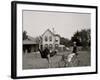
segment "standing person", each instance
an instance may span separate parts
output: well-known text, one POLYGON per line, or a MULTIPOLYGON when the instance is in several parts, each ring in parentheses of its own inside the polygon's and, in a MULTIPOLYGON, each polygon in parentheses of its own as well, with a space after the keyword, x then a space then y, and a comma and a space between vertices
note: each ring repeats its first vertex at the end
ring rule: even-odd
POLYGON ((70 67, 77 66, 76 59, 77 61, 77 54, 78 56, 77 51, 77 46, 75 40, 73 43, 73 48, 72 53, 68 55, 68 61, 67 59, 68 63, 69 68, 70 67))
POLYGON ((75 40, 73 43, 73 51, 71 52, 75 53, 76 57, 78 55, 77 52, 77 46, 75 40))

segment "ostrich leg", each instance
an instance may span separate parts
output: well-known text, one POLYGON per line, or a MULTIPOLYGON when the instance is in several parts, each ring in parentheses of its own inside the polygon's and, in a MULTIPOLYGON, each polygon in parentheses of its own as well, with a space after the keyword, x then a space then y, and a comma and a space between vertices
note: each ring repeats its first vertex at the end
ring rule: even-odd
POLYGON ((49 69, 51 66, 51 61, 50 54, 48 54, 47 56, 48 64, 49 69))
POLYGON ((47 59, 48 63, 48 67, 50 68, 51 66, 51 62, 50 53, 46 51, 43 51, 39 49, 42 59, 43 58, 47 59))

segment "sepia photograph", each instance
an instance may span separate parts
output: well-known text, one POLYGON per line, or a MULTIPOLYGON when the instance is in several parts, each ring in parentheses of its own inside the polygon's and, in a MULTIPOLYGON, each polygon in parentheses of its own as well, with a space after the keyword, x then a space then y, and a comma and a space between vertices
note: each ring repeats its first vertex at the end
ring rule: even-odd
POLYGON ((12 65, 11 72, 12 78, 16 79, 17 78, 30 78, 41 77, 62 76, 72 75, 91 74, 96 74, 97 72, 97 8, 96 6, 78 5, 58 4, 50 3, 27 2, 21 2, 13 1, 12 4, 12 55, 12 59, 11 57, 12 65))
POLYGON ((37 11, 23 10, 23 14, 22 12, 23 18, 23 45, 23 69, 32 69, 51 68, 59 68, 76 67, 91 66, 91 45, 91 14, 87 13, 81 13, 59 12, 41 11, 37 11))

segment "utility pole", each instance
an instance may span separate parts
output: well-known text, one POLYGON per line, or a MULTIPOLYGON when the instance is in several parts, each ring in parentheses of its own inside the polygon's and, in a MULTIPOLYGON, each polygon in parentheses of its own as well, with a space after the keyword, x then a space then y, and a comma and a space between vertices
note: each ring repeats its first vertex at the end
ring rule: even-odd
POLYGON ((55 32, 54 28, 52 28, 53 30, 54 38, 54 42, 53 43, 54 49, 52 50, 55 50, 55 32))

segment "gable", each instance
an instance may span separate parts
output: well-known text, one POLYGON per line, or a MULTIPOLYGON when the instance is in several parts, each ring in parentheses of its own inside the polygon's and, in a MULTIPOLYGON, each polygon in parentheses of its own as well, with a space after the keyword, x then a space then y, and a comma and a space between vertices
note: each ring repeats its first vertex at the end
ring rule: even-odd
POLYGON ((47 36, 54 36, 53 32, 52 32, 48 29, 43 33, 42 37, 47 36))

